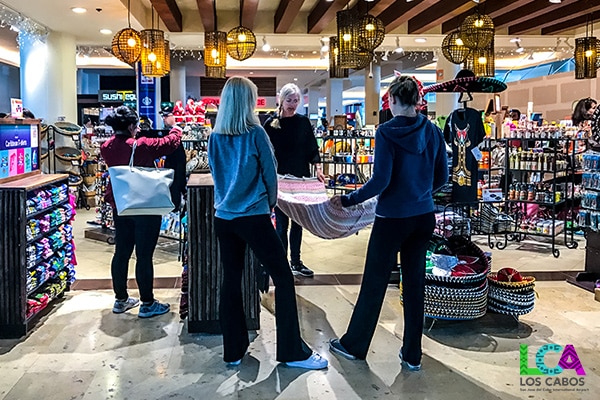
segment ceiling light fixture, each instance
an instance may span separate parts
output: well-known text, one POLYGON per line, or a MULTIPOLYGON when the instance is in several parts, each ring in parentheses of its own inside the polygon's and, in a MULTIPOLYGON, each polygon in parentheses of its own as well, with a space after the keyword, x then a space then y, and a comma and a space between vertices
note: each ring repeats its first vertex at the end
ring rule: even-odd
POLYGON ((549 0, 550 3, 556 4, 560 4, 562 0, 549 0))
POLYGON ((329 51, 329 39, 328 37, 326 38, 321 38, 320 40, 321 46, 321 50, 320 48, 321 53, 325 53, 329 51))
POLYGON ((388 61, 389 57, 389 50, 386 50, 382 56, 381 59, 383 61, 388 61))
POLYGON ((242 20, 243 0, 240 0, 239 22, 239 26, 232 29, 227 33, 227 53, 233 58, 239 61, 245 60, 249 58, 254 54, 256 47, 256 38, 252 30, 242 26, 242 20))
POLYGON ((419 37, 414 39, 414 41, 417 43, 426 43, 427 41, 427 39, 423 37, 419 37))
POLYGON ((597 70, 600 66, 600 56, 598 56, 598 49, 600 44, 597 38, 593 34, 593 21, 589 15, 588 15, 586 23, 586 30, 585 37, 580 37, 575 39, 575 50, 574 54, 575 66, 575 79, 593 79, 597 77, 597 70))
POLYGON ((263 36, 262 40, 263 44, 262 47, 262 51, 267 52, 269 52, 271 50, 271 46, 270 45, 267 41, 265 36, 263 36))
POLYGON ((110 29, 102 28, 104 29, 100 29, 100 33, 104 35, 108 35, 112 34, 112 31, 110 29))
POLYGON ((112 53, 118 60, 131 65, 135 63, 140 59, 142 48, 140 34, 139 32, 131 28, 130 17, 130 0, 128 0, 127 8, 128 12, 128 27, 116 33, 112 40, 111 47, 112 53))
POLYGON ((77 14, 82 14, 87 12, 87 9, 82 7, 73 7, 72 6, 71 11, 77 14))
POLYGON ((399 37, 396 37, 396 47, 394 51, 394 53, 395 53, 399 54, 404 52, 404 50, 400 45, 400 41, 399 37))

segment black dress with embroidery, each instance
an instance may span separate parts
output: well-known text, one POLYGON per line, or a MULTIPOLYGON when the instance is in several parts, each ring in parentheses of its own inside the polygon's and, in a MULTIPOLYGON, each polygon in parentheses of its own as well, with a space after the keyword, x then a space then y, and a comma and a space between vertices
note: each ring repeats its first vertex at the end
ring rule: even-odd
POLYGON ((456 110, 451 113, 446 122, 444 129, 444 137, 447 143, 451 144, 453 153, 452 162, 452 168, 450 175, 453 184, 452 191, 452 202, 475 202, 477 198, 478 162, 471 151, 485 138, 485 132, 480 111, 470 108, 456 110))

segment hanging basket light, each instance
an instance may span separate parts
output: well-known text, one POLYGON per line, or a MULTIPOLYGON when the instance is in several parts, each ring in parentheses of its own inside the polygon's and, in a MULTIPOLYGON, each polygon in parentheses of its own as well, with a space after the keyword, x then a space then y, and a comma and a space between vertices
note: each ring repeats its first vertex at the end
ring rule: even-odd
POLYGON ((208 67, 226 67, 226 62, 227 50, 226 46, 227 40, 227 33, 220 31, 214 31, 210 32, 205 32, 204 39, 204 64, 208 67))
POLYGON ((226 77, 226 68, 225 66, 219 67, 221 66, 211 66, 205 65, 205 76, 209 78, 214 78, 225 79, 226 77))
POLYGON ((165 75, 169 74, 171 70, 171 58, 170 41, 165 39, 164 44, 164 57, 163 70, 165 75))
POLYGON ((592 79, 597 77, 598 59, 598 47, 600 43, 596 37, 592 36, 585 36, 587 37, 576 38, 575 43, 575 51, 574 55, 575 63, 575 79, 592 79))
POLYGON ((459 31, 454 31, 449 34, 443 39, 441 47, 442 52, 445 58, 452 63, 456 64, 460 64, 465 62, 471 51, 462 41, 459 31))
POLYGON ((347 9, 336 12, 337 33, 339 52, 339 65, 343 68, 356 68, 358 61, 358 56, 357 52, 358 48, 357 19, 357 13, 352 9, 347 9))
POLYGON ((374 55, 372 52, 361 49, 357 51, 357 63, 355 68, 354 69, 358 71, 359 70, 366 68, 373 59, 374 55))
POLYGON ((339 49, 337 41, 337 36, 332 36, 329 40, 329 78, 347 78, 349 75, 349 68, 343 68, 339 66, 339 49))
POLYGON ((575 43, 574 59, 575 61, 575 79, 593 79, 597 77, 597 70, 600 66, 600 40, 593 36, 593 20, 588 16, 586 23, 586 37, 576 38, 575 43))
POLYGON ((490 16, 477 13, 465 18, 460 27, 460 37, 463 41, 464 45, 472 49, 477 48, 487 48, 493 39, 495 31, 493 21, 490 16))
POLYGON ((239 61, 245 60, 249 58, 254 54, 256 47, 256 38, 253 32, 249 29, 240 25, 230 30, 227 34, 227 53, 233 58, 239 61))
POLYGON ((165 57, 164 32, 157 29, 144 29, 140 33, 142 48, 140 61, 141 63, 142 75, 149 77, 161 77, 165 75, 163 67, 165 57))
POLYGON ((129 64, 133 64, 140 60, 142 47, 141 46, 141 41, 139 32, 131 28, 125 28, 116 33, 112 40, 111 50, 113 55, 122 62, 129 64))
POLYGON ((385 27, 380 19, 369 14, 367 14, 359 20, 357 32, 358 38, 358 47, 372 53, 377 47, 383 43, 385 36, 385 27))
POLYGON ((128 27, 117 32, 112 40, 111 49, 114 56, 121 61, 131 65, 140 60, 141 52, 142 51, 141 44, 140 33, 137 31, 131 28, 130 17, 130 0, 128 0, 127 11, 128 9, 128 27))
POLYGON ((473 50, 471 54, 465 62, 465 68, 471 70, 477 77, 495 77, 495 64, 494 43, 493 39, 489 47, 482 49, 478 48, 473 50))

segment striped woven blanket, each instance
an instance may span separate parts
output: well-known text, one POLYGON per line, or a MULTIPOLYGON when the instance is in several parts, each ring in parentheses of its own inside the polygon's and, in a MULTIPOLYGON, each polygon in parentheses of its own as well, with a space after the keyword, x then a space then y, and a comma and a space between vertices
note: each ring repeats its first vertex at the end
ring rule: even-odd
POLYGON ((287 176, 279 179, 278 192, 278 207, 294 221, 316 236, 325 239, 335 239, 349 236, 357 232, 361 229, 373 223, 375 216, 375 208, 377 201, 375 197, 355 206, 338 209, 332 207, 326 192, 325 186, 315 178, 291 178, 287 176))

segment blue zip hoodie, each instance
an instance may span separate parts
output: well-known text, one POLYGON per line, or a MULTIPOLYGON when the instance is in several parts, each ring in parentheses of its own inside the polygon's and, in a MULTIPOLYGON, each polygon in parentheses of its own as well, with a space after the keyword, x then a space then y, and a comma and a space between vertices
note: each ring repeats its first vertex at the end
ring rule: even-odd
POLYGON ((255 126, 249 131, 240 135, 226 135, 214 132, 209 136, 208 149, 208 158, 214 183, 214 198, 215 216, 219 218, 229 220, 240 217, 265 214, 270 214, 277 201, 277 183, 276 162, 272 146, 264 129, 260 126, 255 126))
POLYGON ((361 188, 341 198, 344 207, 360 203, 374 196, 379 195, 376 211, 376 216, 392 218, 406 218, 434 211, 433 193, 448 181, 447 157, 442 132, 421 113, 415 117, 397 116, 383 124, 377 129, 375 137, 376 141, 373 173, 368 182, 361 188))

